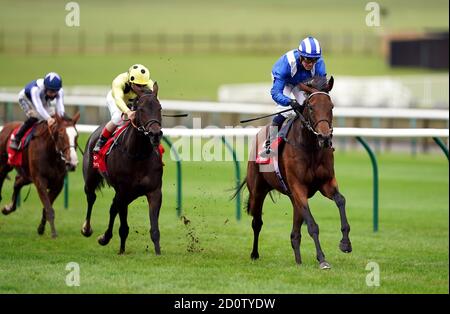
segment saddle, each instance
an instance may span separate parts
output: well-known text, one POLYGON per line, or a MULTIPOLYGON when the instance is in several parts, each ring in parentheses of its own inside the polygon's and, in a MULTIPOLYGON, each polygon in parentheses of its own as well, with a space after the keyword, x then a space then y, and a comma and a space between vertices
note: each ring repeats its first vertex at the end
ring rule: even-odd
POLYGON ((98 169, 101 173, 107 173, 106 157, 112 150, 120 136, 126 129, 129 125, 130 123, 128 122, 116 130, 113 134, 107 141, 105 144, 98 153, 94 153, 93 156, 93 167, 94 169, 98 169))
POLYGON ((268 165, 272 167, 276 175, 279 180, 281 185, 286 193, 291 194, 281 174, 279 167, 278 161, 279 157, 282 153, 284 147, 284 143, 287 142, 287 136, 291 128, 293 123, 298 117, 291 117, 284 123, 281 129, 278 134, 278 137, 272 142, 270 146, 273 151, 277 152, 275 155, 269 158, 261 158, 257 153, 256 163, 262 165, 268 165))
POLYGON ((15 150, 9 147, 11 141, 15 135, 19 130, 21 126, 22 125, 20 125, 14 129, 10 136, 10 137, 7 142, 8 164, 13 167, 21 167, 23 163, 23 150, 28 146, 30 142, 33 137, 35 129, 37 124, 35 124, 25 133, 20 142, 19 150, 15 150))
MULTIPOLYGON (((124 132, 130 124, 130 121, 116 130, 113 134, 108 140, 98 153, 93 153, 93 169, 99 169, 100 173, 107 174, 107 167, 106 158, 111 152, 118 143, 120 137, 124 132)), ((162 162, 162 157, 165 151, 163 146, 160 144, 158 148, 161 158, 162 162)), ((164 167, 164 162, 163 165, 164 167)))

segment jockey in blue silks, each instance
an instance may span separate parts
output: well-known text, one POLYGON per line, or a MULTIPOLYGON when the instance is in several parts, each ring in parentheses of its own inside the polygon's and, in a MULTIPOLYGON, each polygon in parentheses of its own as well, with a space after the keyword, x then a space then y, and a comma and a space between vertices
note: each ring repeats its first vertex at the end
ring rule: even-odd
POLYGON ((287 117, 295 115, 295 111, 303 112, 303 103, 306 97, 298 85, 314 76, 326 76, 326 69, 324 61, 322 58, 322 51, 318 40, 313 37, 307 37, 301 41, 298 48, 287 52, 277 60, 272 69, 272 73, 273 85, 271 91, 272 98, 277 104, 277 111, 285 110, 291 107, 294 110, 278 114, 274 117, 270 127, 268 137, 264 145, 264 149, 259 154, 262 158, 267 158, 273 155, 273 151, 270 147, 271 142, 277 137, 278 131, 287 117), (290 99, 291 94, 295 97, 290 99))

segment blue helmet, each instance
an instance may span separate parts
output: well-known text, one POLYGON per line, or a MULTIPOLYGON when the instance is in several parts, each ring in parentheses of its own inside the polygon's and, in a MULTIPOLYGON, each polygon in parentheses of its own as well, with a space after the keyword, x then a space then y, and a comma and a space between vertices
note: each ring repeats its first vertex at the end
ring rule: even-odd
POLYGON ((298 49, 300 53, 301 56, 308 58, 320 58, 321 56, 321 48, 319 43, 318 40, 313 37, 309 36, 301 41, 298 49))
POLYGON ((60 76, 56 73, 55 72, 51 72, 46 75, 45 76, 44 81, 44 85, 46 89, 54 90, 59 91, 62 86, 62 80, 60 76))

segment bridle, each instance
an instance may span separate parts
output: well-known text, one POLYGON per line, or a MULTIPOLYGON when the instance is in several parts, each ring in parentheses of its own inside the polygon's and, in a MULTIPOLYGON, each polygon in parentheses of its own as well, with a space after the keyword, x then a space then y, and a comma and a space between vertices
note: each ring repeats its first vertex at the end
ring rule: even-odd
MULTIPOLYGON (((154 124, 158 124, 161 128, 161 121, 160 121, 157 119, 150 119, 138 126, 130 119, 130 122, 133 127, 139 132, 144 134, 145 136, 149 136, 150 133, 149 128, 154 124)), ((141 101, 142 98, 153 96, 152 94, 145 94, 139 97, 139 101, 141 101)))
MULTIPOLYGON (((56 144, 58 143, 53 135, 53 133, 50 128, 49 126, 48 129, 51 138, 55 144, 55 149, 58 155, 59 153, 61 160, 62 160, 66 163, 70 162, 65 158, 65 152, 70 149, 73 148, 76 150, 76 146, 75 145, 71 145, 69 144, 65 146, 61 149, 58 149, 56 144)), ((78 132, 74 125, 73 127, 75 128, 76 134, 77 136, 78 134, 78 132)))
POLYGON ((331 99, 330 95, 326 92, 319 91, 311 93, 305 101, 305 107, 308 111, 308 114, 306 118, 301 114, 298 114, 298 116, 301 121, 310 132, 317 136, 320 136, 320 132, 319 134, 315 129, 317 125, 321 122, 327 122, 331 131, 331 133, 333 132, 332 121, 330 121, 326 119, 321 119, 317 121, 313 122, 312 119, 312 110, 310 104, 310 99, 314 96, 319 94, 323 94, 328 96, 331 99))

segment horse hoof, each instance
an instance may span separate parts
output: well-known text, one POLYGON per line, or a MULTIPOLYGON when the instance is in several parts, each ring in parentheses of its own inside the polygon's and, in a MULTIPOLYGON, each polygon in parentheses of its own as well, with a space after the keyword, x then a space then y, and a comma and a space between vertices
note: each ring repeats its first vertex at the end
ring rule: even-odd
POLYGON ((51 237, 52 239, 56 239, 57 237, 57 233, 52 233, 51 237))
POLYGON ((251 259, 254 260, 260 259, 259 258, 259 253, 253 253, 252 251, 251 255, 251 259))
POLYGON ((341 241, 339 247, 341 251, 345 253, 349 253, 352 252, 352 248, 351 243, 350 241, 341 241))
POLYGON ((39 225, 37 229, 37 232, 39 235, 43 235, 45 230, 45 225, 39 225))
POLYGON ((124 255, 125 251, 125 250, 120 249, 118 253, 118 255, 124 255))
POLYGON ((324 261, 325 262, 321 262, 319 266, 321 270, 331 269, 331 266, 328 262, 324 261))
POLYGON ((2 210, 2 213, 5 215, 7 215, 11 213, 12 212, 11 210, 12 206, 7 206, 9 205, 5 206, 2 210))
POLYGON ((92 228, 88 228, 84 227, 81 230, 81 234, 86 237, 90 237, 93 233, 93 229, 92 228))
POLYGON ((103 246, 107 245, 109 243, 110 239, 108 239, 104 236, 106 235, 102 235, 97 238, 99 239, 97 239, 99 244, 103 246))

